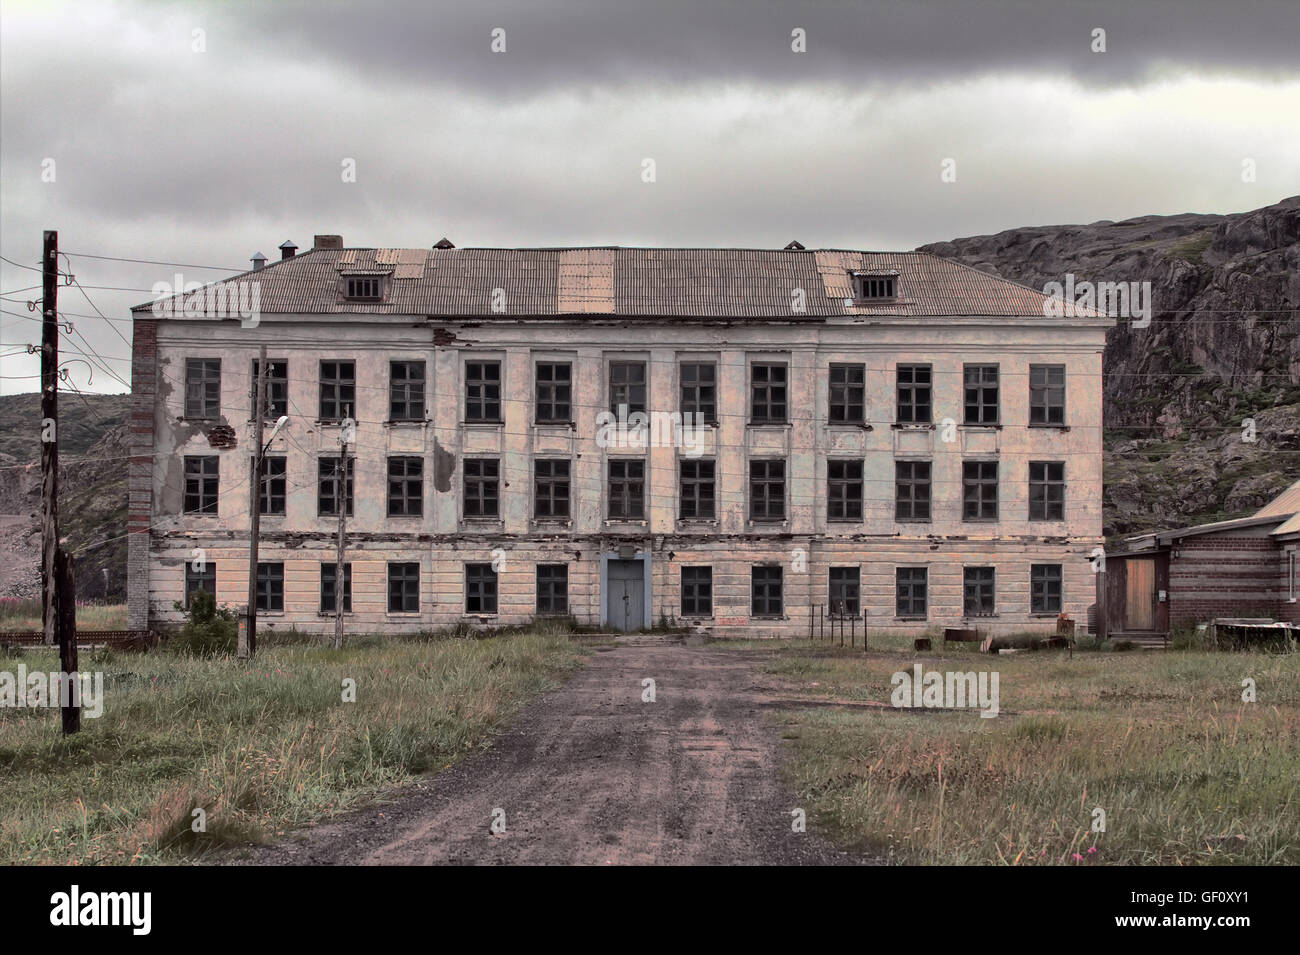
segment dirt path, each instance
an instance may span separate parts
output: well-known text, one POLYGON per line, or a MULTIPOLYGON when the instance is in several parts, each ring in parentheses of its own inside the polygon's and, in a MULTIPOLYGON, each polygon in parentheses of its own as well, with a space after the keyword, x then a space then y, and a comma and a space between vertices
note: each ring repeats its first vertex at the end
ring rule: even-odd
POLYGON ((831 847, 813 833, 793 833, 791 810, 798 804, 778 781, 779 733, 762 718, 780 688, 754 665, 756 655, 705 648, 622 645, 594 652, 590 663, 565 686, 529 705, 493 749, 408 789, 394 800, 321 825, 285 843, 256 850, 244 861, 259 864, 428 864, 451 863, 590 864, 842 864, 863 861, 831 847), (505 833, 490 833, 493 810, 505 812, 505 833), (656 702, 641 702, 645 678, 655 680, 656 702))

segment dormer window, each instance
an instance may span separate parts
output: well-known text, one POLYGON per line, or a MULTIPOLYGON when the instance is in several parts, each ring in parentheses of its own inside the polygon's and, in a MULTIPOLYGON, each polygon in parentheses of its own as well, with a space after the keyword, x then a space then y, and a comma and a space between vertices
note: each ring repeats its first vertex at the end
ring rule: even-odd
POLYGON ((889 301, 897 298, 897 288, 898 272, 893 272, 853 272, 855 297, 859 301, 889 301))
POLYGON ((383 280, 381 276, 349 276, 345 278, 344 297, 348 300, 377 302, 383 299, 383 280))

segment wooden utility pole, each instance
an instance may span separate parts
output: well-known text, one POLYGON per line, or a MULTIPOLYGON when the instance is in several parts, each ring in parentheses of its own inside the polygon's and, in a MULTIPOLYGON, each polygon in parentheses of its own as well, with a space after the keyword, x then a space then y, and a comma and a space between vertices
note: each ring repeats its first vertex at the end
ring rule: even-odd
POLYGON ((60 680, 62 731, 64 735, 70 735, 79 731, 81 727, 80 692, 82 688, 78 666, 78 654, 76 640, 76 595, 73 557, 61 548, 56 553, 56 580, 58 585, 57 617, 59 626, 61 671, 60 680))
POLYGON ((343 645, 345 586, 346 582, 345 567, 345 543, 347 502, 346 483, 348 475, 348 428, 349 422, 346 417, 340 438, 341 446, 341 453, 336 474, 336 506, 338 517, 335 582, 335 626, 334 645, 335 649, 341 649, 343 645))
POLYGON ((58 640, 58 579, 56 569, 56 553, 58 546, 58 523, 57 504, 58 482, 57 406, 58 356, 58 318, 57 314, 58 262, 57 231, 47 230, 43 232, 42 287, 41 412, 42 522, 42 615, 44 644, 53 646, 58 640))
POLYGON ((263 425, 266 397, 267 355, 266 345, 259 347, 257 378, 253 404, 254 432, 252 475, 250 495, 249 581, 246 626, 240 633, 237 655, 241 659, 251 659, 255 654, 257 609, 259 536, 260 532, 260 507, 263 477, 263 425))

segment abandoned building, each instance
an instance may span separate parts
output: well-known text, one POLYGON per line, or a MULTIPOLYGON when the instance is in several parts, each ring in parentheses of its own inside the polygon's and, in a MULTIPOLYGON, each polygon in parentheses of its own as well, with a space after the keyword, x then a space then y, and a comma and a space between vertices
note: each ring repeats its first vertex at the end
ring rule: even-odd
POLYGON ((1130 537, 1121 549, 1106 556, 1104 572, 1098 575, 1097 594, 1101 634, 1115 639, 1169 635, 1170 631, 1220 618, 1268 618, 1300 625, 1300 591, 1297 586, 1297 551, 1300 547, 1300 484, 1299 480, 1251 516, 1130 537))
POLYGON ((328 631, 341 593, 349 633, 522 623, 549 614, 621 630, 684 623, 729 636, 803 636, 820 617, 852 618, 865 629, 911 632, 970 623, 995 631, 1050 629, 1061 612, 1082 620, 1094 598, 1093 550, 1102 544, 1102 348, 1111 319, 1093 314, 1047 317, 1042 293, 926 253, 805 250, 602 248, 522 249, 457 248, 445 240, 428 249, 345 248, 339 236, 318 236, 309 252, 285 242, 280 260, 196 291, 177 282, 176 295, 134 308, 130 485, 129 626, 175 623, 193 592, 206 587, 225 605, 247 603, 257 354, 267 346, 267 427, 288 416, 269 441, 260 500, 259 627, 328 631), (344 567, 336 559, 339 507, 347 508, 344 567))

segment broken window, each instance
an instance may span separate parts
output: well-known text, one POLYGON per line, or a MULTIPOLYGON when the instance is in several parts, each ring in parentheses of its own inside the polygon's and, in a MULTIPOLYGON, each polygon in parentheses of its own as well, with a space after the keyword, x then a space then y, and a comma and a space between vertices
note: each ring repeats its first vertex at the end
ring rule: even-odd
POLYGON ((756 460, 750 462, 750 521, 780 521, 785 519, 784 501, 785 497, 785 462, 778 460, 756 460))
POLYGON ((354 415, 356 398, 355 361, 342 361, 330 360, 320 362, 320 375, 319 418, 323 421, 341 421, 354 415))
POLYGON ((1064 501, 1065 487, 1063 462, 1029 462, 1029 520, 1034 521, 1058 521, 1064 519, 1064 501))
POLYGON ((625 408, 624 413, 629 415, 638 412, 644 413, 647 409, 646 386, 646 362, 622 361, 611 361, 609 367, 610 411, 619 416, 621 407, 625 408))
POLYGON ((751 615, 755 617, 780 617, 783 613, 783 571, 781 566, 753 566, 751 573, 752 594, 751 615))
POLYGON ((568 574, 568 564, 539 564, 536 569, 537 597, 537 614, 566 614, 568 610, 567 592, 568 574))
POLYGON ((568 520, 570 516, 570 461, 562 459, 537 459, 534 464, 535 473, 534 486, 534 512, 536 520, 568 520))
POLYGON ((463 463, 464 475, 464 515, 467 519, 482 518, 496 518, 499 514, 499 479, 500 467, 498 459, 466 458, 463 463))
POLYGON ((498 598, 498 583, 497 574, 490 563, 473 563, 465 565, 466 579, 466 612, 473 614, 497 614, 498 598))
POLYGON ((680 516, 682 520, 699 520, 714 519, 716 515, 715 494, 715 481, 716 465, 713 460, 683 459, 680 465, 680 516))
POLYGON ((388 567, 388 594, 387 609, 388 613, 418 613, 420 609, 420 566, 418 562, 389 562, 388 567))
MULTIPOLYGON (((326 563, 322 562, 320 566, 320 612, 325 613, 336 613, 337 573, 337 562, 326 563)), ((352 566, 351 562, 345 562, 343 577, 343 609, 345 613, 352 611, 352 566)))
POLYGON ((996 521, 998 517, 998 461, 965 461, 963 465, 963 521, 996 521))
POLYGON ((896 496, 895 521, 929 521, 931 517, 931 462, 903 460, 895 463, 896 481, 896 496))
POLYGON ((1030 365, 1030 425, 1065 425, 1065 386, 1066 370, 1064 365, 1030 365))
POLYGON ((568 423, 572 421, 572 367, 570 363, 548 362, 541 362, 536 365, 536 420, 540 423, 568 423))
POLYGON ((897 366, 896 373, 897 403, 897 422, 901 424, 927 424, 932 422, 932 370, 930 365, 907 364, 897 366))
POLYGON ((389 415, 391 421, 422 421, 426 418, 425 403, 425 361, 391 361, 390 366, 390 410, 389 415))
POLYGON ((925 617, 927 613, 927 597, 928 573, 927 568, 901 567, 896 569, 896 615, 900 617, 925 617))
POLYGON ((828 488, 827 492, 828 512, 828 521, 861 521, 863 516, 864 475, 864 463, 859 460, 829 460, 827 464, 828 470, 828 488))
POLYGON ((644 520, 645 461, 638 459, 614 458, 609 461, 609 504, 608 519, 613 520, 644 520))
POLYGON ((829 370, 829 423, 834 424, 865 424, 865 366, 861 364, 831 364, 829 370))
POLYGON ((964 368, 964 420, 965 424, 984 425, 998 424, 999 420, 999 366, 995 364, 966 364, 964 368))
POLYGON ((183 465, 184 477, 184 492, 183 509, 185 513, 216 514, 218 510, 219 482, 219 458, 215 454, 201 456, 185 456, 183 465))
POLYGON ((681 571, 681 613, 687 616, 708 616, 712 614, 712 581, 711 566, 682 566, 681 571))
POLYGON ((186 360, 185 417, 195 419, 214 419, 220 416, 221 359, 199 359, 191 358, 186 360))
POLYGON ((1031 568, 1031 613, 1060 613, 1062 609, 1062 566, 1058 564, 1033 564, 1031 568))
POLYGON ((259 562, 257 566, 257 611, 282 612, 284 608, 284 564, 280 562, 259 562))
POLYGON ((987 616, 995 613, 995 567, 965 567, 963 574, 963 608, 965 616, 987 616))
POLYGON ((465 421, 473 423, 499 423, 503 420, 501 410, 501 369, 499 361, 473 361, 465 363, 466 387, 466 404, 465 421))
POLYGON ((389 457, 388 462, 388 516, 420 516, 422 512, 422 472, 423 460, 418 457, 389 457))
POLYGON ((758 424, 782 424, 787 422, 787 366, 783 363, 754 363, 751 367, 751 422, 758 424))

